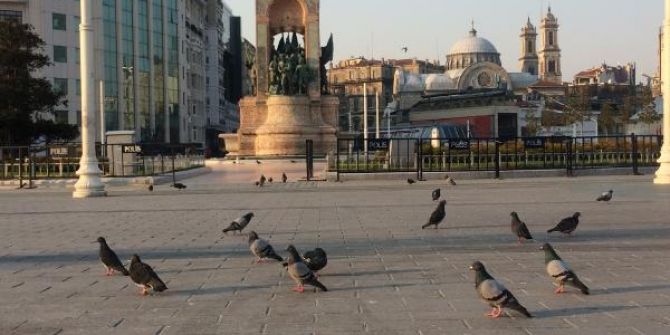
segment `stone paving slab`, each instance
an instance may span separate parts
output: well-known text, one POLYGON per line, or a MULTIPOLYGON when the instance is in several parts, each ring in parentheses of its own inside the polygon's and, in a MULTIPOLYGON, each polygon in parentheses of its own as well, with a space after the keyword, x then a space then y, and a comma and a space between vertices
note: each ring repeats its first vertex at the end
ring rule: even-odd
POLYGON ((229 184, 232 177, 222 168, 212 173, 188 180, 189 189, 180 192, 161 185, 152 193, 137 187, 113 187, 108 198, 75 200, 64 190, 2 191, 0 197, 0 334, 459 334, 670 334, 670 188, 652 185, 649 176, 558 178, 515 180, 467 180, 454 187, 435 181, 410 186, 400 181, 271 184, 261 189, 247 183, 229 184), (282 256, 287 245, 294 244, 301 250, 320 246, 328 251, 329 264, 320 277, 330 292, 296 294, 284 269, 277 263, 255 265, 247 247, 246 236, 219 233, 232 219, 250 210, 257 214, 249 227, 271 242, 282 256), (124 261, 135 252, 154 267, 170 288, 165 293, 143 298, 127 277, 104 277, 93 240, 102 234, 124 261), (488 308, 477 299, 468 265, 480 259, 497 278, 507 286, 536 317, 529 320, 511 312, 497 321, 483 317, 488 308), (543 254, 537 249, 542 241, 550 241, 592 290, 592 296, 582 296, 573 291, 560 297, 553 294, 554 287, 544 271, 543 254), (446 224, 439 229, 419 229, 436 205, 430 199, 430 190, 440 186, 448 202, 446 224), (560 219, 578 210, 584 214, 576 235, 569 238, 543 233, 560 219), (509 214, 517 210, 539 242, 519 246, 509 231, 509 214), (610 204, 596 203, 593 198, 608 188, 615 188, 615 200, 610 204))

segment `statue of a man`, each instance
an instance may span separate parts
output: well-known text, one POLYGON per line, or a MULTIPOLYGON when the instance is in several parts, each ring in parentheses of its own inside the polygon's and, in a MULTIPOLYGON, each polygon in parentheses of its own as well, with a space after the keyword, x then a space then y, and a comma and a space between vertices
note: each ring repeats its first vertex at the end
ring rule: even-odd
POLYGON ((297 72, 296 72, 298 65, 298 57, 297 51, 291 54, 288 59, 287 72, 288 79, 288 83, 287 94, 292 96, 297 90, 297 72))
POLYGON ((268 66, 268 72, 269 90, 271 94, 276 94, 277 92, 277 87, 278 67, 277 58, 275 55, 271 60, 268 66))
POLYGON ((299 60, 299 64, 296 69, 297 87, 297 93, 301 95, 306 94, 310 78, 310 73, 309 68, 305 61, 305 58, 301 57, 299 60))

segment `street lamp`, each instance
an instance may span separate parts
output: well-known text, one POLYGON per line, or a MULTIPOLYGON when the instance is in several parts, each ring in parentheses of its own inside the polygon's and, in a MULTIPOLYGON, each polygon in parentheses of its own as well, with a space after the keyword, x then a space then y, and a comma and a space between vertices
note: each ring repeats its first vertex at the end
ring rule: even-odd
POLYGON ((95 131, 96 127, 95 112, 95 87, 94 64, 94 46, 92 21, 93 15, 93 0, 80 0, 80 7, 80 65, 82 93, 81 96, 81 105, 82 123, 81 130, 82 152, 80 160, 80 164, 77 174, 80 177, 75 185, 75 190, 73 193, 73 198, 85 198, 106 196, 107 193, 101 179, 102 172, 99 168, 95 147, 95 131))
POLYGON ((662 83, 663 105, 663 144, 661 150, 661 156, 659 160, 660 166, 656 173, 655 184, 670 184, 670 0, 665 0, 665 19, 663 25, 663 36, 661 57, 662 69, 661 79, 662 83))

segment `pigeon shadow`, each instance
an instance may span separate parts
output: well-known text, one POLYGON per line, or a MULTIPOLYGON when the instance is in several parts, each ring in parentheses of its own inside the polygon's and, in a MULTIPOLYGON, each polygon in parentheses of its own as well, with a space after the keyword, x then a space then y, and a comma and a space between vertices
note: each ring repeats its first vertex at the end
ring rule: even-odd
POLYGON ((533 316, 537 318, 545 318, 564 317, 578 315, 585 315, 609 312, 613 312, 624 311, 639 308, 641 308, 637 306, 595 306, 591 307, 587 307, 567 308, 547 310, 532 311, 533 316))
POLYGON ((328 277, 347 277, 368 276, 379 275, 390 274, 411 273, 418 272, 422 271, 418 269, 399 269, 397 270, 389 270, 367 271, 355 271, 351 272, 331 273, 320 274, 321 276, 328 277))
POLYGON ((191 296, 214 295, 219 294, 232 293, 238 291, 254 290, 265 289, 271 288, 273 286, 249 285, 247 286, 236 286, 214 287, 210 287, 198 289, 193 289, 173 290, 169 292, 173 295, 182 296, 191 296))
POLYGON ((660 285, 637 286, 625 287, 621 287, 598 289, 593 289, 590 291, 592 295, 596 295, 619 294, 628 293, 645 292, 650 291, 665 290, 670 289, 670 284, 664 284, 660 285))

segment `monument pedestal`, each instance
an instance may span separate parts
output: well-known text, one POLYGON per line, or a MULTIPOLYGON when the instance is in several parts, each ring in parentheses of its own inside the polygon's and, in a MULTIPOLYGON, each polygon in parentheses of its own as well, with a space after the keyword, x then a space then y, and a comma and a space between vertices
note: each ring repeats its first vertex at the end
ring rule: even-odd
POLYGON ((296 156, 305 154, 305 143, 308 139, 314 141, 314 152, 318 155, 324 155, 335 149, 336 141, 336 135, 337 109, 340 101, 335 97, 321 97, 316 101, 312 101, 306 96, 269 96, 265 101, 252 97, 246 98, 240 103, 241 125, 239 135, 239 156, 296 156))

